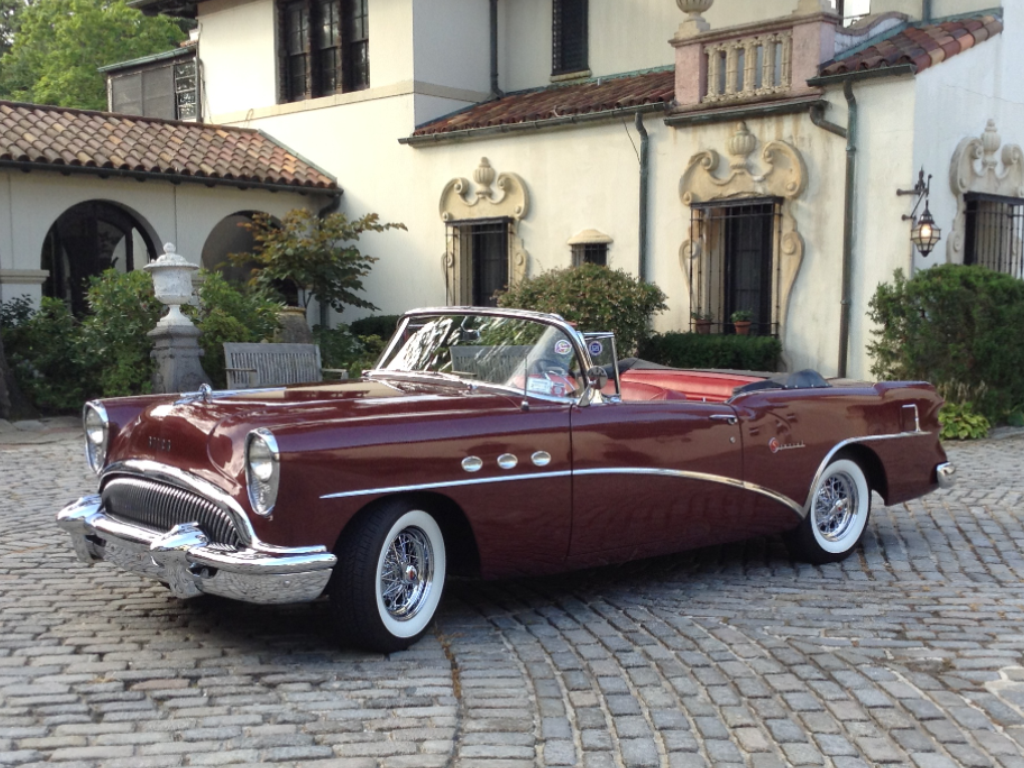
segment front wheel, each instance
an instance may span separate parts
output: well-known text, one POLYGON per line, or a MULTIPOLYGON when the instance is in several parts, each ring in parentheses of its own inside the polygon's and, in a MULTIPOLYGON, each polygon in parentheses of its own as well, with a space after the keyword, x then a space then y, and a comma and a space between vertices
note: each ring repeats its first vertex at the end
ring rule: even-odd
POLYGON ((356 522, 337 550, 338 562, 328 588, 336 633, 343 642, 374 651, 388 653, 408 648, 422 636, 433 619, 440 601, 446 575, 446 555, 443 534, 430 512, 402 502, 394 502, 356 522))
POLYGON ((785 536, 787 546, 794 557, 816 565, 844 560, 861 540, 869 518, 871 498, 869 485, 861 467, 853 459, 841 458, 829 463, 812 490, 809 513, 797 528, 785 536))

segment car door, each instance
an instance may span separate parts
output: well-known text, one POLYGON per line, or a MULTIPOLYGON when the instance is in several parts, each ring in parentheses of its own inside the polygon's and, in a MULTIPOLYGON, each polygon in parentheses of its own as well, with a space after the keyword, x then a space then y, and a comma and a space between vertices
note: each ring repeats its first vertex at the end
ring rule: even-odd
POLYGON ((722 404, 670 400, 642 402, 607 402, 573 407, 570 415, 573 463, 573 525, 569 558, 575 565, 608 562, 675 551, 749 536, 743 519, 746 492, 742 488, 743 462, 739 425, 733 407, 722 404))

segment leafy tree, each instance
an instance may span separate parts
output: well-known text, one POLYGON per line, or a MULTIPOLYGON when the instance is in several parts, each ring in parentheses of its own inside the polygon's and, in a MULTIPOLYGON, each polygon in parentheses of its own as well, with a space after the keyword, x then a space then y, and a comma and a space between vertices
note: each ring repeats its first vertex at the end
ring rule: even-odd
POLYGON ((12 46, 15 34, 18 28, 20 12, 32 3, 28 0, 0 0, 0 56, 6 54, 12 46))
POLYGON ((267 214, 255 213, 252 221, 239 225, 251 231, 255 244, 253 253, 229 254, 232 262, 240 266, 253 265, 250 285, 284 294, 290 284, 299 289, 302 305, 307 307, 312 296, 340 313, 347 305, 375 310, 379 309, 356 293, 364 289, 362 281, 377 258, 362 253, 354 243, 365 232, 381 232, 391 229, 407 229, 403 223, 380 224, 378 214, 371 213, 352 221, 343 213, 334 213, 322 218, 307 209, 293 209, 286 214, 279 226, 267 214))
POLYGON ((147 17, 128 7, 123 0, 36 0, 33 4, 19 11, 16 16, 17 31, 10 49, 0 60, 0 96, 20 101, 71 107, 104 110, 107 106, 105 79, 97 67, 145 56, 175 48, 185 36, 176 20, 161 16, 147 17))

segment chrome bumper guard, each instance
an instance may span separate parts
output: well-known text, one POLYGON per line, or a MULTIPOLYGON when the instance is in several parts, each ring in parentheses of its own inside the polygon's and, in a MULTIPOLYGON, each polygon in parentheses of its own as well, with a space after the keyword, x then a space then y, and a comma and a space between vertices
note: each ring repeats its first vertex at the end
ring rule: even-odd
POLYGON ((936 470, 937 481, 941 489, 948 489, 954 487, 956 483, 956 471, 954 466, 951 462, 946 462, 941 464, 937 465, 936 470))
POLYGON ((76 553, 81 561, 90 564, 105 560, 129 572, 166 583, 174 595, 181 598, 212 594, 247 602, 266 604, 313 601, 324 591, 337 559, 323 547, 283 548, 262 544, 259 549, 234 549, 210 543, 200 528, 192 523, 177 525, 168 533, 161 533, 114 519, 103 511, 101 497, 95 495, 82 498, 61 510, 57 517, 58 525, 70 534, 76 553))

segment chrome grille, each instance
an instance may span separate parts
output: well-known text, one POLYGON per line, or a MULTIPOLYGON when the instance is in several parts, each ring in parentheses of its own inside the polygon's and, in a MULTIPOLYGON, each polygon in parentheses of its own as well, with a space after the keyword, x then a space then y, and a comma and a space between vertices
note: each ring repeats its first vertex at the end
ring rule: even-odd
POLYGON ((240 546, 240 541, 230 516, 217 505, 199 494, 162 483, 136 478, 114 478, 105 485, 102 492, 103 508, 110 516, 164 533, 180 523, 196 522, 211 542, 232 546, 240 546))

